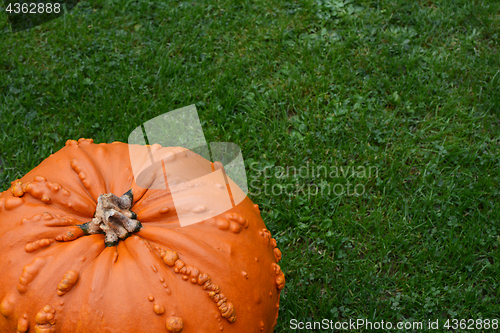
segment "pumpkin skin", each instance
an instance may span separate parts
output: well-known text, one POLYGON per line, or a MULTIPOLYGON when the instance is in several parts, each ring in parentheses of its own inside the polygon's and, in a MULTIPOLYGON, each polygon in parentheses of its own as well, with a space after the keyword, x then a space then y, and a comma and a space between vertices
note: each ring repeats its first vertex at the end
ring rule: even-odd
MULTIPOLYGON (((123 143, 95 144, 89 139, 69 140, 65 147, 48 158, 0 195, 0 332, 80 333, 169 332, 199 333, 228 332, 273 332, 278 315, 280 290, 284 287, 285 277, 278 264, 281 254, 260 216, 259 208, 248 197, 227 212, 195 224, 181 227, 176 217, 176 208, 168 190, 148 190, 138 187, 133 178, 128 145, 123 143), (106 247, 103 234, 84 235, 81 225, 93 219, 99 196, 110 193, 120 196, 130 190, 133 194, 132 210, 143 227, 115 245, 106 247)), ((197 188, 185 191, 186 198, 196 198, 197 188)))

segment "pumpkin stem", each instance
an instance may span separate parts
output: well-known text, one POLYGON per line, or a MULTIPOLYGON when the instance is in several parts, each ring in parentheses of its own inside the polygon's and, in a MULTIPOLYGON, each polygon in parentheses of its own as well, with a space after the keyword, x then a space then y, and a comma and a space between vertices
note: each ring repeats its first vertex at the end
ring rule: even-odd
POLYGON ((133 200, 133 195, 131 189, 123 195, 119 197, 111 193, 99 195, 96 211, 94 217, 91 221, 78 226, 83 230, 86 235, 99 234, 105 234, 105 241, 106 247, 115 246, 120 239, 123 240, 129 237, 130 233, 138 232, 142 228, 142 224, 137 220, 137 216, 134 212, 130 210, 133 200))

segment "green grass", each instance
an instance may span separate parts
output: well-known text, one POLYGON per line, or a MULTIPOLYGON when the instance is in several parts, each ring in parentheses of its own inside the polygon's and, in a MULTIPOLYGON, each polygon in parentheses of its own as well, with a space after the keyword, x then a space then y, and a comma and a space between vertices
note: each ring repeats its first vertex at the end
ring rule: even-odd
POLYGON ((233 142, 241 146, 252 187, 251 199, 263 209, 263 217, 285 256, 280 264, 288 279, 282 295, 279 322, 275 332, 290 332, 289 320, 310 321, 366 318, 373 321, 472 319, 500 318, 500 89, 500 5, 499 1, 445 0, 439 1, 233 0, 156 2, 99 0, 81 2, 70 14, 28 31, 8 34, 4 16, 0 20, 0 75, 0 190, 7 190, 11 183, 63 146, 66 140, 89 136, 98 142, 126 141, 130 132, 145 121, 173 109, 196 103, 207 140, 233 142), (281 175, 282 168, 327 166, 329 175, 281 175), (363 195, 325 193, 329 186, 348 184, 364 186, 363 195), (363 167, 378 171, 370 174, 331 175, 338 168, 363 167), (314 195, 315 186, 323 184, 324 193, 314 195), (291 196, 278 191, 287 185, 291 196))

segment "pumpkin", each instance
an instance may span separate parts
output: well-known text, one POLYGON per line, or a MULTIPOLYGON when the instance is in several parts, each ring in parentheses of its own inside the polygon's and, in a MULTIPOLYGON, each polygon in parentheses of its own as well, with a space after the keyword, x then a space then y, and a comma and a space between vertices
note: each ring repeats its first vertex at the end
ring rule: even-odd
MULTIPOLYGON (((22 178, 13 182, 11 188, 0 195, 0 332, 76 333, 177 332, 192 333, 235 332, 272 332, 277 321, 280 293, 286 281, 278 263, 282 255, 260 215, 259 208, 247 197, 228 211, 184 227, 179 226, 176 210, 199 207, 197 186, 186 188, 183 193, 185 199, 180 206, 174 204, 169 190, 149 189, 138 186, 133 175, 128 145, 124 143, 96 144, 90 139, 68 140, 63 148, 49 157, 22 178)), ((163 148, 153 144, 155 151, 164 151, 167 155, 177 148, 163 148)), ((186 163, 180 157, 168 163, 186 163)), ((215 191, 211 202, 218 202, 215 191)))

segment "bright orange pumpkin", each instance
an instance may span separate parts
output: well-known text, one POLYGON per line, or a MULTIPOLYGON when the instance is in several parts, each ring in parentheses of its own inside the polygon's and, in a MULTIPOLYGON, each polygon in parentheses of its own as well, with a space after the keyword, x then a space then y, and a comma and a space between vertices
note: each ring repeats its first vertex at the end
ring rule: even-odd
MULTIPOLYGON (((273 332, 278 315, 279 295, 286 281, 278 263, 282 255, 260 216, 259 209, 248 197, 229 211, 196 224, 180 227, 171 195, 168 190, 149 190, 138 187, 134 182, 127 144, 117 142, 110 144, 94 144, 91 139, 69 140, 65 147, 51 156, 0 195, 0 332, 124 333, 159 332, 209 333, 218 332, 273 332)), ((185 191, 189 204, 196 204, 196 190, 195 186, 185 191)))

